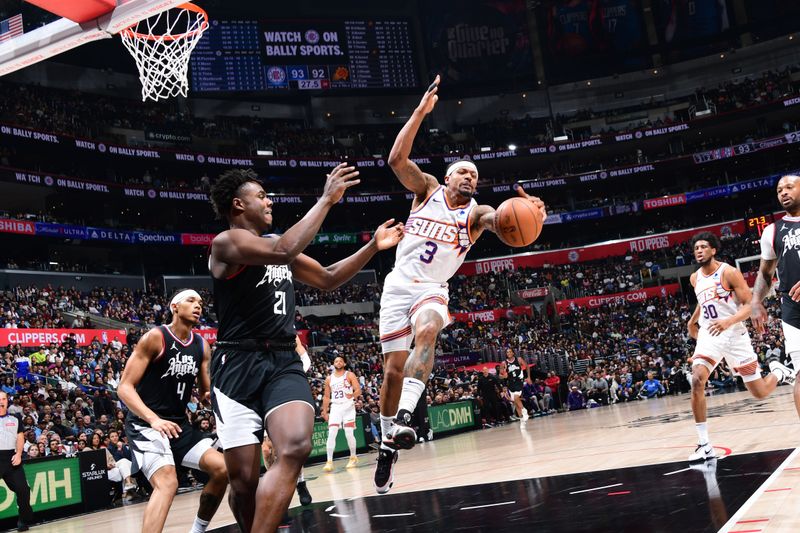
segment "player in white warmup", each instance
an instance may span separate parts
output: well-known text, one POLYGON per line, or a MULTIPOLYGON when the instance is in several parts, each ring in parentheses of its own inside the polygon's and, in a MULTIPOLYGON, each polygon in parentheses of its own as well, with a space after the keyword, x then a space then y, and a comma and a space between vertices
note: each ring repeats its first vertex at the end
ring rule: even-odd
POLYGON ((327 456, 327 461, 322 471, 329 472, 333 471, 333 457, 338 433, 340 426, 344 429, 350 453, 350 457, 346 468, 354 468, 358 462, 356 454, 356 439, 354 434, 356 423, 355 399, 361 395, 361 387, 355 375, 346 369, 346 362, 342 356, 337 356, 334 360, 334 370, 325 380, 321 413, 322 418, 328 422, 329 430, 326 446, 327 456))
POLYGON ((689 334, 698 341, 693 355, 692 372, 692 390, 691 403, 698 436, 697 448, 689 457, 689 462, 698 462, 712 459, 716 456, 708 437, 705 386, 711 372, 725 358, 731 370, 741 376, 746 387, 755 398, 765 398, 783 381, 793 382, 795 375, 793 371, 776 360, 770 361, 770 373, 762 379, 757 355, 753 350, 750 337, 744 322, 751 314, 751 291, 739 270, 716 259, 716 253, 722 248, 716 235, 709 232, 703 232, 693 236, 692 243, 695 258, 700 267, 690 278, 697 297, 698 304, 688 323, 689 334))
MULTIPOLYGON (((397 459, 397 449, 411 449, 418 439, 411 425, 411 416, 422 394, 433 367, 435 346, 440 330, 450 323, 448 281, 464 261, 466 253, 484 230, 494 231, 495 208, 479 204, 473 199, 478 179, 478 169, 472 161, 462 160, 451 163, 445 172, 444 187, 434 176, 425 173, 409 158, 414 138, 426 115, 432 111, 437 101, 439 75, 398 135, 389 156, 389 164, 400 182, 415 195, 405 230, 405 236, 398 246, 394 268, 386 278, 381 300, 379 329, 384 361, 384 378, 380 393, 380 415, 382 439, 374 481, 377 493, 387 493, 393 484, 393 466, 397 459), (410 354, 412 340, 416 346, 410 354)), ((520 185, 516 187, 517 193, 534 204, 546 216, 543 202, 538 198, 526 194, 520 185)))

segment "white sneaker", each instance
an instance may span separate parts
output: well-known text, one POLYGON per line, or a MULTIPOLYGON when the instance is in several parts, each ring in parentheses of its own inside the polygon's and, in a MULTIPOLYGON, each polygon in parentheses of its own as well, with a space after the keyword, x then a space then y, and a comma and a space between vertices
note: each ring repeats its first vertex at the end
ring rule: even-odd
POLYGON ((775 360, 769 362, 770 372, 776 376, 778 380, 778 384, 788 383, 789 384, 794 384, 796 375, 795 371, 775 360))
POLYGON ((527 410, 523 408, 522 413, 522 421, 526 421, 529 419, 529 415, 527 410))
POLYGON ((703 444, 698 444, 694 452, 690 455, 688 459, 690 463, 697 462, 705 461, 716 458, 716 454, 714 448, 708 443, 703 444))

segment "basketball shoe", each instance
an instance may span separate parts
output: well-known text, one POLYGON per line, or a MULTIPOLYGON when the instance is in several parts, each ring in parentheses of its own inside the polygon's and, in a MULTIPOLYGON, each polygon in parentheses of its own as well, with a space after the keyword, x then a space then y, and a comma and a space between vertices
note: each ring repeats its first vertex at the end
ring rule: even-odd
POLYGON ((406 410, 399 410, 393 425, 392 430, 385 435, 382 442, 386 446, 395 450, 402 449, 407 450, 413 448, 417 440, 417 436, 415 430, 410 426, 412 416, 410 412, 406 410))
POLYGON ((694 452, 690 455, 688 459, 690 463, 707 461, 716 458, 716 454, 714 448, 708 443, 704 443, 702 444, 698 444, 694 452))
POLYGON ((326 461, 326 463, 323 468, 323 471, 326 472, 331 472, 334 470, 334 466, 332 461, 326 461))
POLYGON ((785 383, 794 384, 796 376, 796 372, 788 367, 780 363, 776 357, 770 358, 769 364, 770 372, 776 375, 779 385, 785 383))
POLYGON ((380 449, 378 453, 377 463, 374 478, 374 486, 378 494, 385 494, 390 490, 393 484, 393 469, 398 457, 398 452, 393 450, 380 449))
POLYGON ((309 492, 305 480, 297 483, 296 489, 298 494, 300 503, 304 506, 308 505, 312 503, 312 497, 309 492))
POLYGON ((348 461, 346 468, 347 469, 355 468, 357 465, 359 461, 357 456, 351 456, 348 461))

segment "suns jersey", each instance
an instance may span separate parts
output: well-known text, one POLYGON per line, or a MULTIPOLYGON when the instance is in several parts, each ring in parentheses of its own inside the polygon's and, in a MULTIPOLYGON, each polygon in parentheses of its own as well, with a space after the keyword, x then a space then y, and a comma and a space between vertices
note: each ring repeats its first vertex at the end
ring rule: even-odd
MULTIPOLYGON (((700 309, 699 327, 706 330, 711 322, 715 320, 728 318, 736 314, 740 306, 736 300, 734 292, 724 286, 722 281, 724 269, 735 268, 722 262, 715 272, 706 277, 701 270, 696 271, 695 291, 700 309)), ((740 322, 728 329, 732 333, 742 333, 746 331, 745 325, 740 322)))
POLYGON ((404 228, 404 237, 397 246, 395 264, 392 274, 408 281, 419 282, 446 283, 455 273, 464 261, 467 252, 473 244, 469 232, 469 216, 477 203, 473 198, 465 207, 451 207, 446 197, 444 186, 439 186, 416 210, 412 210, 404 228))
POLYGON ((331 403, 335 405, 349 405, 354 403, 354 399, 352 397, 354 391, 350 382, 347 378, 349 373, 346 370, 341 377, 337 377, 333 371, 330 376, 331 403), (347 397, 348 393, 351 397, 347 397))

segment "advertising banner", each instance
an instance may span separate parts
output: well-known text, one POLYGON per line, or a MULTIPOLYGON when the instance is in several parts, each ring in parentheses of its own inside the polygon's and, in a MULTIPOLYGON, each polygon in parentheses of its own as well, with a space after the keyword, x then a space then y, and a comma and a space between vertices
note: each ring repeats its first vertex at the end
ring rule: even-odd
POLYGON ((536 287, 534 288, 527 288, 522 290, 518 290, 517 294, 520 298, 527 299, 535 299, 542 298, 546 297, 549 293, 549 287, 536 287))
MULTIPOLYGON (((31 490, 31 503, 34 513, 61 507, 65 507, 82 503, 81 477, 78 458, 66 458, 54 460, 42 460, 23 463, 24 472, 31 490)), ((16 502, 16 495, 10 491, 4 481, 0 481, 0 519, 18 516, 18 510, 16 502)), ((107 493, 105 501, 109 500, 107 493)))
POLYGON ((472 312, 456 313, 451 314, 453 320, 460 322, 494 322, 504 318, 510 318, 513 316, 532 316, 531 308, 527 306, 516 306, 516 307, 504 309, 496 309, 472 312))
POLYGON ((73 335, 79 346, 89 346, 95 339, 103 344, 107 344, 114 340, 118 341, 124 344, 127 340, 126 330, 92 329, 22 329, 0 328, 0 346, 6 346, 14 344, 19 344, 24 347, 36 347, 53 343, 60 344, 73 335))
POLYGON ((459 354, 447 353, 435 356, 435 365, 469 366, 477 364, 481 362, 482 358, 480 354, 476 352, 468 352, 459 354))
POLYGON ((477 418, 474 413, 474 403, 471 401, 460 401, 439 405, 432 405, 428 406, 428 412, 431 428, 435 436, 445 433, 465 429, 474 428, 479 423, 477 418))
POLYGON ((623 256, 640 252, 670 248, 688 241, 697 231, 710 231, 719 236, 742 235, 745 230, 744 223, 741 219, 724 223, 628 239, 612 241, 581 247, 506 256, 465 262, 457 272, 466 275, 477 275, 508 270, 514 270, 524 267, 538 268, 546 264, 556 265, 589 261, 611 257, 623 256))
POLYGON ((639 302, 658 297, 663 298, 676 294, 680 291, 680 284, 676 283, 657 287, 649 287, 634 291, 604 295, 598 295, 567 300, 562 300, 557 302, 557 309, 559 313, 568 313, 572 307, 579 307, 592 309, 609 304, 624 302, 639 302))
POLYGON ((83 496, 85 511, 104 508, 108 505, 110 486, 110 482, 108 478, 106 454, 105 450, 93 450, 79 453, 78 458, 80 471, 81 489, 83 496))

